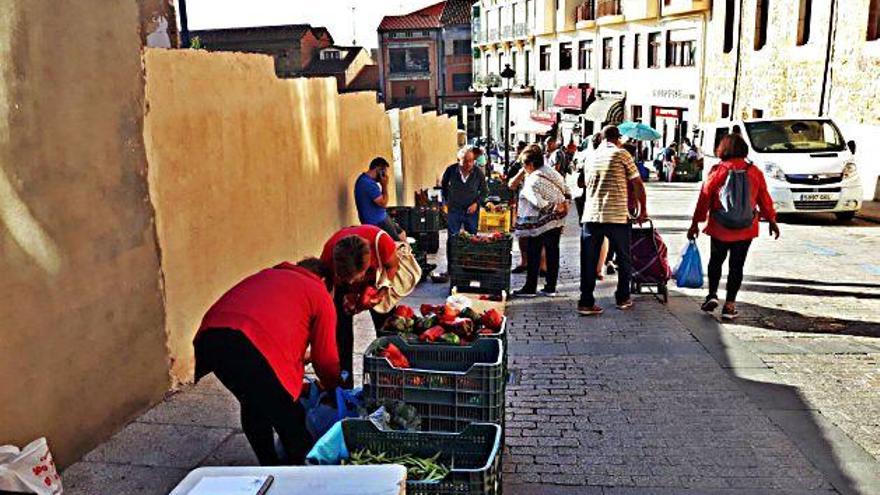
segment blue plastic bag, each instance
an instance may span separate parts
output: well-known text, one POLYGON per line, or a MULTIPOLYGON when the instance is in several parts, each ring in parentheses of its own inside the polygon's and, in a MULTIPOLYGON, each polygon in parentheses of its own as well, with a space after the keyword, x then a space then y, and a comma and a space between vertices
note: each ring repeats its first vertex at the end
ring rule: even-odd
POLYGON ((348 459, 350 455, 345 443, 341 421, 337 421, 324 435, 319 438, 307 455, 307 463, 313 465, 339 465, 343 459, 348 459))
POLYGON ((678 287, 695 289, 702 288, 703 284, 703 271, 701 257, 696 242, 692 240, 687 246, 676 269, 675 274, 676 283, 678 287))

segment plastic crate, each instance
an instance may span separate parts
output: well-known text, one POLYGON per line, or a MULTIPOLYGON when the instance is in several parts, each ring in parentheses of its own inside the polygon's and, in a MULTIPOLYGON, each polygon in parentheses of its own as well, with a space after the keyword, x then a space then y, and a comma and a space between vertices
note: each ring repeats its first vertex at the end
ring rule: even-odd
POLYGON ((407 232, 419 233, 428 232, 438 232, 440 229, 440 208, 435 203, 427 206, 413 207, 410 213, 410 224, 407 232))
POLYGON ((351 452, 368 449, 372 452, 382 452, 392 455, 412 454, 422 457, 432 457, 440 452, 439 461, 450 468, 450 472, 442 481, 434 482, 406 481, 406 491, 408 495, 495 495, 501 494, 501 475, 502 431, 500 425, 473 423, 460 433, 401 431, 384 431, 379 429, 369 420, 347 419, 342 422, 343 435, 347 449, 351 452))
POLYGON ((488 195, 489 197, 494 196, 498 197, 503 202, 509 202, 513 197, 513 192, 508 188, 506 183, 498 179, 487 179, 488 195))
MULTIPOLYGON (((479 334, 477 339, 490 338, 495 338, 501 340, 504 346, 503 351, 506 358, 507 352, 507 317, 503 315, 502 325, 498 332, 487 334, 479 334)), ((399 335, 395 332, 382 329, 377 329, 377 337, 387 337, 396 336, 399 335)), ((401 336, 406 340, 415 342, 418 338, 414 335, 409 338, 401 336)), ((443 342, 437 342, 430 345, 457 345, 455 344, 450 344, 443 342)))
POLYGON ((479 221, 478 228, 479 232, 484 232, 488 233, 493 232, 509 233, 511 229, 511 212, 507 210, 500 212, 490 212, 484 209, 481 209, 479 215, 479 221))
POLYGON ((510 268, 494 270, 488 270, 464 268, 449 266, 448 273, 451 287, 456 288, 461 292, 489 294, 493 294, 510 293, 510 268))
POLYGON ((504 416, 506 375, 503 342, 496 338, 479 339, 468 346, 410 343, 399 336, 378 338, 364 352, 364 390, 366 396, 376 399, 397 399, 414 406, 422 418, 422 431, 460 431, 473 422, 502 423, 504 416), (411 367, 406 369, 394 368, 386 358, 377 356, 378 350, 389 343, 394 343, 409 360, 411 367))
POLYGON ((423 232, 410 234, 416 239, 415 250, 420 252, 424 252, 428 254, 435 254, 439 251, 440 239, 439 231, 432 232, 423 232))
POLYGON ((408 233, 410 231, 412 207, 398 206, 396 207, 387 207, 386 212, 397 225, 408 233))
POLYGON ((487 271, 509 270, 512 262, 512 253, 513 239, 510 238, 488 243, 475 243, 460 236, 453 236, 449 242, 449 270, 458 269, 467 269, 487 271))

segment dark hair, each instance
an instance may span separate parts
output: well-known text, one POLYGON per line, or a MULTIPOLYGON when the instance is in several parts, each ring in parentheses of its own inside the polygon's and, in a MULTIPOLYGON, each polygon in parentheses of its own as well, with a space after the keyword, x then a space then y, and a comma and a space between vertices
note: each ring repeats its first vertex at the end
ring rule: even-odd
POLYGON ((536 144, 531 144, 520 154, 520 159, 524 165, 528 163, 536 169, 541 169, 544 165, 544 155, 540 146, 536 144))
POLYGON ((385 158, 381 157, 376 157, 370 162, 369 169, 373 170, 380 167, 387 167, 390 165, 389 164, 385 158))
POLYGON ((610 125, 603 128, 602 132, 603 138, 607 141, 615 141, 620 139, 621 135, 619 129, 615 125, 610 125))
POLYGON ((369 243, 359 235, 351 235, 341 238, 334 247, 332 257, 336 276, 343 280, 348 280, 354 275, 362 271, 366 268, 367 264, 364 259, 371 255, 369 243))
POLYGON ((720 141, 715 151, 716 156, 723 160, 728 160, 738 158, 745 158, 748 156, 749 148, 745 141, 740 134, 727 134, 720 141))
POLYGON ((297 262, 297 266, 301 267, 311 272, 316 275, 324 281, 325 285, 329 292, 332 288, 332 282, 329 269, 317 258, 313 257, 307 257, 297 262))
POLYGON ((527 143, 524 141, 519 141, 517 144, 517 149, 519 153, 527 147, 527 143))
POLYGON ((593 135, 592 142, 593 149, 597 149, 601 143, 603 139, 603 137, 602 133, 597 133, 593 135))

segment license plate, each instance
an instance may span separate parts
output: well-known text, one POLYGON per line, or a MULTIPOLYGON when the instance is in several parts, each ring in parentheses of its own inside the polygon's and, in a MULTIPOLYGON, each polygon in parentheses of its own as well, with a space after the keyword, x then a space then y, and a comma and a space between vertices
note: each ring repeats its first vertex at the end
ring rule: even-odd
POLYGON ((838 200, 838 194, 821 193, 809 193, 805 194, 800 194, 800 201, 829 201, 838 200))

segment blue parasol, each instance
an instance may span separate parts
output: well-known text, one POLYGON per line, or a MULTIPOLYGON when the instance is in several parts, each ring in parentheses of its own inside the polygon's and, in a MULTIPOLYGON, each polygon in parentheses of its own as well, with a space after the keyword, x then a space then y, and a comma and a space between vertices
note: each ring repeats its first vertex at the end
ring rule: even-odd
POLYGON ((658 139, 662 136, 660 133, 648 125, 643 123, 630 121, 622 123, 617 127, 622 135, 632 139, 644 141, 650 141, 658 139))

